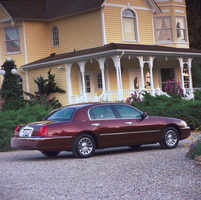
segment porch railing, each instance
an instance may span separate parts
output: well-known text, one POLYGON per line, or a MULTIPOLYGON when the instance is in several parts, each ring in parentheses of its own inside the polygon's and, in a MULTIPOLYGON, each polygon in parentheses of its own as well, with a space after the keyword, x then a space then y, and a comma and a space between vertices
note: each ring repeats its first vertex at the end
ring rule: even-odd
MULTIPOLYGON (((161 90, 160 88, 155 88, 157 89, 143 89, 145 90, 138 89, 132 90, 134 89, 128 89, 122 90, 122 95, 123 101, 126 101, 127 98, 131 96, 131 95, 135 90, 140 96, 140 98, 143 98, 143 93, 146 92, 154 96, 155 95, 164 95, 169 97, 169 95, 161 90)), ((93 99, 88 99, 87 101, 90 102, 112 101, 118 101, 118 90, 114 90, 110 91, 106 91, 99 96, 98 96, 95 94, 93 99)), ((73 95, 72 98, 72 103, 74 104, 78 103, 82 103, 86 102, 86 98, 85 99, 84 95, 80 94, 81 95, 73 95)), ((192 94, 192 90, 189 88, 187 88, 185 89, 186 97, 185 99, 191 99, 193 98, 192 94)), ((200 90, 201 92, 201 88, 193 88, 193 92, 196 90, 200 90)))
MULTIPOLYGON (((131 96, 131 94, 135 91, 139 94, 142 99, 143 97, 142 93, 143 94, 145 92, 150 93, 152 95, 162 95, 169 96, 159 88, 155 89, 147 89, 143 90, 139 89, 132 90, 134 89, 127 89, 122 91, 123 100, 126 101, 127 98, 131 96)), ((97 99, 99 101, 118 101, 118 91, 116 90, 112 90, 114 91, 107 91, 99 96, 97 99)))
POLYGON ((72 98, 72 104, 83 103, 85 98, 84 99, 84 95, 80 94, 81 95, 73 95, 72 98))

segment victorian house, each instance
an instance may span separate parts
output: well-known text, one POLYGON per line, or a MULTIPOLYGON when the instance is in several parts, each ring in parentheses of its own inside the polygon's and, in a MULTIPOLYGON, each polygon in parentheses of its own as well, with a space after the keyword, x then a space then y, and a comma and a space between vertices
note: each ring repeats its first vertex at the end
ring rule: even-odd
MULTIPOLYGON (((90 0, 8 0, 6 1, 0 0, 0 63, 3 64, 8 56, 14 61, 18 68, 19 80, 22 84, 25 91, 33 93, 37 90, 34 80, 41 76, 46 77, 49 70, 55 75, 56 84, 67 92, 63 94, 54 94, 60 101, 63 105, 93 101, 120 101, 124 100, 134 91, 146 91, 154 95, 166 94, 164 90, 165 81, 172 80, 179 81, 187 97, 193 98, 193 90, 191 68, 194 60, 201 57, 201 51, 189 48, 188 28, 187 27, 185 0, 90 0)), ((0 85, 3 80, 3 75, 0 78, 0 85)))

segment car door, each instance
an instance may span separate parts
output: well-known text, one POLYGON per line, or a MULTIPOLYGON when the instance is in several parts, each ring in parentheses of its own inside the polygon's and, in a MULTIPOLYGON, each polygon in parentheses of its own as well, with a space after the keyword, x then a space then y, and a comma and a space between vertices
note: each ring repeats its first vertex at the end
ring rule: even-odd
POLYGON ((96 106, 90 109, 89 112, 90 122, 93 130, 99 140, 99 147, 105 147, 120 146, 124 144, 125 144, 124 131, 123 133, 122 127, 122 123, 121 119, 117 118, 117 117, 114 111, 110 105, 102 105, 100 106, 96 106))
POLYGON ((131 106, 125 105, 120 105, 116 104, 118 105, 114 105, 114 107, 122 121, 123 124, 122 129, 124 131, 125 137, 125 143, 128 145, 135 144, 139 144, 155 142, 156 138, 156 134, 160 131, 156 130, 156 126, 154 120, 151 118, 147 117, 143 119, 141 114, 143 113, 131 106))

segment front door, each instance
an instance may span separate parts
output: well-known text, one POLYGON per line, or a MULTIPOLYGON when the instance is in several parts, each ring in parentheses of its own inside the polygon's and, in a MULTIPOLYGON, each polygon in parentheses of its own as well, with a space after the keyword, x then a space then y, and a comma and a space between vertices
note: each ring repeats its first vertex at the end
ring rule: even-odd
POLYGON ((160 72, 161 72, 161 81, 162 91, 164 91, 164 89, 166 82, 170 80, 171 81, 173 81, 175 78, 175 73, 174 68, 162 68, 160 72))
POLYGON ((85 89, 87 97, 87 100, 90 101, 94 101, 94 88, 92 82, 92 72, 86 72, 85 75, 85 89))

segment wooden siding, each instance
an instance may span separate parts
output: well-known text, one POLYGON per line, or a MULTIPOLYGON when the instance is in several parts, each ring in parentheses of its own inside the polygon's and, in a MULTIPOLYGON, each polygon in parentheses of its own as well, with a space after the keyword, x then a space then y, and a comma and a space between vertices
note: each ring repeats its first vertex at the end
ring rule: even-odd
POLYGON ((60 53, 62 53, 77 50, 100 46, 102 45, 102 41, 101 22, 101 15, 100 10, 96 10, 96 11, 84 13, 77 15, 56 20, 52 22, 50 22, 48 31, 50 32, 52 26, 56 25, 59 29, 60 42, 60 46, 58 47, 51 47, 51 52, 60 53))
MULTIPOLYGON (((30 93, 34 94, 36 90, 36 85, 34 81, 36 78, 41 76, 45 78, 49 77, 48 76, 47 72, 48 74, 49 69, 51 69, 51 73, 55 75, 55 81, 58 87, 62 88, 63 89, 67 92, 66 83, 66 73, 65 68, 60 70, 59 71, 58 66, 59 65, 55 66, 41 68, 29 70, 29 77, 30 93)), ((67 105, 67 93, 54 93, 50 95, 50 98, 55 97, 59 100, 62 105, 67 105)))
MULTIPOLYGON (((147 6, 143 0, 130 0, 129 2, 130 6, 134 6, 147 7, 147 6)), ((109 3, 123 5, 127 5, 127 1, 123 0, 107 0, 106 3, 109 3)))
POLYGON ((28 63, 39 59, 45 57, 49 56, 50 52, 50 35, 49 28, 47 22, 27 22, 25 23, 26 39, 27 53, 27 57, 28 63))
MULTIPOLYGON (((147 10, 143 10, 146 8, 148 9, 145 4, 141 1, 134 1, 129 3, 131 4, 129 5, 140 7, 142 7, 143 9, 138 9, 134 10, 136 14, 137 19, 138 35, 139 40, 137 42, 133 42, 123 41, 123 37, 122 32, 123 31, 122 26, 122 22, 121 15, 123 7, 107 6, 106 6, 104 10, 105 18, 105 23, 106 35, 107 43, 113 42, 122 43, 134 43, 149 44, 153 44, 153 34, 152 19, 152 15, 151 11, 147 10)), ((117 2, 118 4, 122 3, 124 5, 125 3, 117 1, 110 1, 113 3, 117 2)))

